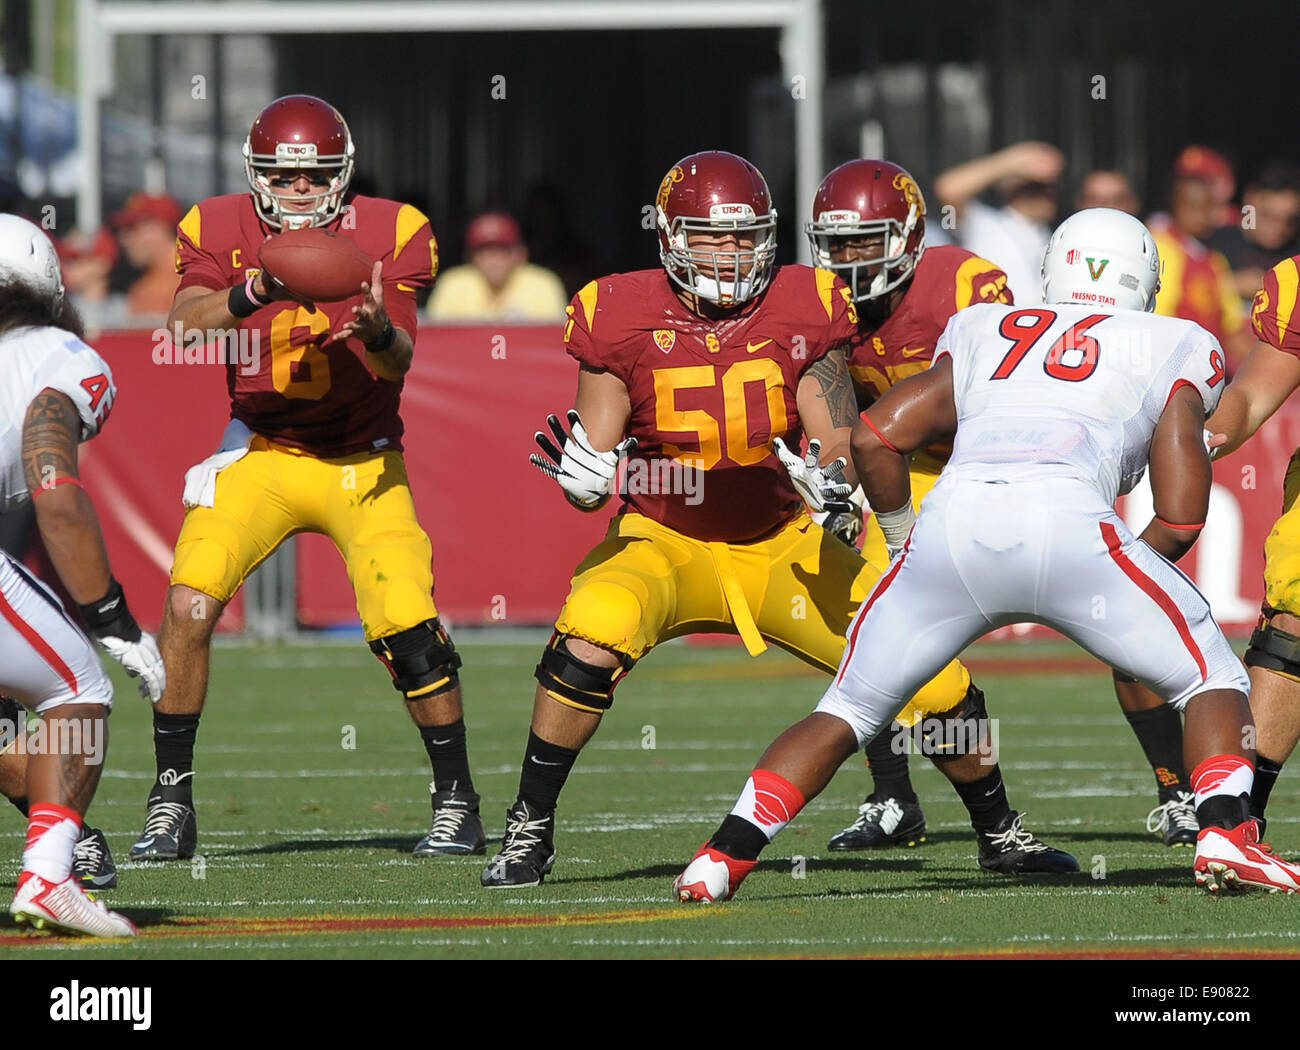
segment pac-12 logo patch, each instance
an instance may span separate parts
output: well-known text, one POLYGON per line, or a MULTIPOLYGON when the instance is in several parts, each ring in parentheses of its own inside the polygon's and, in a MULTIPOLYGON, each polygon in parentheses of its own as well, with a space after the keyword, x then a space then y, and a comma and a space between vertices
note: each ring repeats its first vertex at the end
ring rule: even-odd
POLYGON ((676 334, 675 330, 659 329, 653 330, 653 337, 656 344, 664 353, 670 352, 675 345, 676 338, 676 334))

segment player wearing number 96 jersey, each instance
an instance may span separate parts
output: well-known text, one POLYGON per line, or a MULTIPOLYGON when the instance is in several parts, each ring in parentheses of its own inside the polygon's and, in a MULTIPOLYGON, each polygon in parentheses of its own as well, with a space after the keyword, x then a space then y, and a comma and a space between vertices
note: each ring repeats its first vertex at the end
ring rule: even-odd
POLYGON ((250 571, 296 531, 315 531, 331 537, 347 565, 367 643, 391 672, 434 764, 434 828, 416 848, 417 855, 482 851, 483 842, 467 757, 457 670, 461 660, 440 624, 432 596, 431 545, 417 521, 403 463, 399 401, 416 334, 416 291, 432 283, 437 266, 436 244, 426 217, 410 205, 350 193, 354 148, 346 122, 328 102, 301 94, 272 101, 253 121, 244 149, 250 192, 211 198, 196 205, 179 224, 176 254, 181 281, 167 325, 187 341, 201 336, 253 351, 225 354, 232 420, 216 453, 187 473, 184 501, 189 508, 180 532, 160 637, 165 662, 177 671, 155 712, 156 781, 150 793, 145 829, 131 852, 136 859, 171 859, 193 855, 196 838, 192 788, 194 739, 206 688, 207 651, 215 621, 250 571), (370 280, 350 300, 310 305, 257 269, 258 249, 269 235, 310 225, 353 241, 375 261, 370 280))
MULTIPOLYGON (((516 804, 508 811, 504 846, 481 874, 485 887, 536 886, 552 868, 555 803, 575 760, 613 701, 613 688, 649 650, 662 641, 697 632, 737 633, 753 655, 774 643, 829 674, 840 658, 848 619, 881 571, 812 523, 804 504, 845 497, 854 479, 829 483, 816 461, 797 458, 803 433, 820 444, 820 459, 833 477, 856 411, 844 347, 855 331, 856 314, 846 286, 828 271, 795 265, 774 268, 776 218, 764 178, 751 163, 730 153, 706 152, 680 160, 661 181, 657 200, 662 268, 600 278, 574 296, 564 334, 566 350, 580 365, 571 437, 555 422, 559 446, 540 440, 550 459, 534 458, 580 508, 595 509, 611 494, 620 452, 628 454, 619 512, 601 541, 579 565, 536 674, 533 715, 516 804), (777 452, 778 444, 794 465, 790 474, 777 452)), ((921 689, 952 691, 959 674, 954 665, 921 689)))
MULTIPOLYGON (((1044 266, 1045 309, 979 304, 954 315, 938 344, 932 368, 895 386, 864 414, 852 437, 853 457, 870 503, 889 512, 911 506, 907 454, 955 435, 952 456, 896 557, 855 617, 841 666, 814 713, 782 734, 768 749, 731 814, 746 820, 760 847, 824 788, 845 757, 888 724, 917 686, 976 638, 1007 623, 1039 622, 1059 630, 1104 661, 1144 681, 1187 715, 1186 748, 1199 828, 1194 870, 1197 883, 1215 891, 1250 885, 1300 891, 1300 870, 1263 846, 1248 811, 1254 756, 1245 672, 1194 586, 1170 564, 1194 544, 1208 507, 1212 473, 1201 431, 1222 390, 1221 348, 1213 337, 1191 322, 1140 313, 1152 299, 1160 271, 1153 241, 1139 221, 1118 211, 1089 210, 1069 218, 1051 239, 1044 266), (1130 490, 1150 462, 1156 516, 1137 538, 1112 509, 1117 495, 1130 490), (1108 283, 1094 285, 1063 256, 1077 248, 1102 249, 1116 271, 1108 283)), ((756 862, 758 851, 738 852, 725 824, 675 884, 683 900, 708 900, 730 895, 756 862)))

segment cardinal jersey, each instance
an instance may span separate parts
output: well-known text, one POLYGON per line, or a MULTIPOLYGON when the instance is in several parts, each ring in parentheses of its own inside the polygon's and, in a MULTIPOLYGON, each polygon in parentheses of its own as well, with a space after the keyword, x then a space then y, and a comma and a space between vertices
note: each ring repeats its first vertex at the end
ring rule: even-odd
POLYGON ((73 402, 81 421, 80 440, 84 441, 96 435, 107 418, 116 395, 111 370, 97 352, 72 333, 53 327, 15 329, 0 337, 0 443, 0 511, 7 510, 29 498, 21 456, 21 449, 26 412, 33 399, 44 389, 52 389, 65 395, 73 402))
POLYGON ((623 487, 624 510, 633 510, 693 539, 742 543, 767 535, 799 513, 802 503, 771 447, 774 436, 797 448, 801 434, 796 403, 797 384, 806 369, 830 349, 846 342, 855 330, 856 317, 846 286, 828 271, 795 265, 778 268, 767 291, 753 303, 719 321, 702 318, 682 305, 662 269, 614 275, 589 283, 572 299, 565 331, 566 350, 584 365, 613 373, 627 386, 632 409, 627 433, 638 440, 623 487))
POLYGON ((874 328, 862 327, 856 332, 850 348, 850 368, 860 401, 875 400, 901 379, 927 369, 936 344, 950 317, 957 311, 980 301, 1009 304, 1015 302, 1005 273, 994 264, 959 247, 944 245, 926 249, 898 308, 881 324, 874 328))
MULTIPOLYGON (((226 367, 233 416, 267 439, 323 457, 337 457, 363 451, 400 450, 402 427, 398 412, 402 383, 377 378, 366 365, 364 346, 355 338, 324 345, 332 332, 353 318, 352 308, 363 302, 361 293, 346 301, 318 304, 314 313, 292 302, 276 301, 239 323, 257 349, 255 370, 233 361, 226 367)), ((382 261, 384 304, 393 324, 416 337, 416 290, 431 283, 437 270, 437 247, 426 217, 413 206, 351 194, 330 230, 352 240, 373 259, 382 261)), ((176 254, 181 289, 198 287, 215 290, 232 287, 257 269, 258 248, 274 231, 258 217, 249 193, 212 197, 194 206, 179 224, 176 254)))
POLYGON ((1216 339, 1194 322, 1132 311, 1102 312, 1088 306, 1062 305, 1021 309, 999 305, 977 305, 953 315, 939 341, 934 358, 950 355, 959 427, 945 477, 991 480, 1068 477, 1091 483, 1108 505, 1135 485, 1144 472, 1153 430, 1171 395, 1181 385, 1194 387, 1208 416, 1218 403, 1225 377, 1223 353, 1216 339))

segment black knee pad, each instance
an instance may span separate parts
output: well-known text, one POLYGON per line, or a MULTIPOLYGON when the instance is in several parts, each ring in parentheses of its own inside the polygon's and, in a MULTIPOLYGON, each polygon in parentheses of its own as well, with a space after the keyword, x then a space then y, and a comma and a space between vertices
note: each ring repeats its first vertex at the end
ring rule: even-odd
MULTIPOLYGON (((1244 663, 1249 667, 1260 667, 1300 681, 1300 638, 1272 625, 1267 618, 1262 623, 1252 634, 1249 647, 1244 655, 1244 663)), ((1270 617, 1275 610, 1264 607, 1264 618, 1270 617)))
POLYGON ((621 665, 611 668, 594 665, 578 659, 570 653, 565 643, 567 635, 553 634, 535 671, 535 677, 547 692, 562 702, 579 709, 599 714, 612 707, 614 687, 635 664, 635 660, 628 655, 616 653, 621 665))
POLYGON ((942 716, 925 718, 914 727, 914 732, 920 731, 922 753, 942 760, 946 757, 955 757, 979 750, 987 718, 987 710, 984 693, 972 682, 965 697, 959 705, 942 716))
POLYGON ((421 699, 451 690, 458 684, 458 670, 463 662, 438 620, 434 618, 409 629, 371 641, 369 647, 389 669, 395 687, 409 700, 421 699))

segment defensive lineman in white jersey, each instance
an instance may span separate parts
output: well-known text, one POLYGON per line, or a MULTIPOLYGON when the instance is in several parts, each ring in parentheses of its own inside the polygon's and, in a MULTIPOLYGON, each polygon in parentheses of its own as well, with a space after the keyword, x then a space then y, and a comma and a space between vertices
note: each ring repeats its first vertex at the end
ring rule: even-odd
MULTIPOLYGON (((75 315, 66 306, 55 248, 41 230, 17 216, 0 215, 0 509, 33 500, 37 527, 56 571, 101 645, 131 674, 141 677, 142 691, 156 701, 162 692, 165 671, 156 645, 130 615, 121 586, 112 578, 97 517, 77 475, 77 446, 99 432, 116 394, 108 366, 78 335, 75 315)), ((9 735, 16 742, 20 732, 26 749, 24 807, 28 823, 22 866, 10 912, 21 923, 98 936, 133 936, 136 928, 127 920, 87 895, 73 872, 74 848, 102 769, 112 688, 90 640, 73 624, 57 598, 10 556, 0 551, 0 693, 41 716, 41 728, 30 738, 16 725, 9 735)))
POLYGON ((1004 624, 1029 621, 1051 625, 1115 668, 1135 676, 1186 714, 1185 751, 1200 827, 1194 864, 1197 883, 1215 891, 1250 885, 1300 891, 1300 870, 1261 846, 1248 809, 1254 762, 1246 675, 1196 588, 1170 564, 1190 548, 1206 518, 1211 476, 1202 427, 1224 387, 1223 353, 1213 337, 1191 322, 1150 315, 1161 272, 1155 244, 1142 223, 1121 212, 1097 208, 1071 216, 1053 235, 1043 263, 1045 307, 978 305, 954 315, 939 343, 931 370, 897 385, 864 413, 853 434, 853 459, 872 507, 899 509, 880 515, 893 561, 850 625, 846 652, 837 675, 813 714, 781 735, 761 758, 733 811, 674 884, 680 900, 725 900, 754 865, 759 851, 830 779, 840 764, 891 721, 917 687, 973 640, 1004 624), (912 516, 906 457, 911 451, 954 438, 954 453, 917 519, 912 516), (1136 483, 1149 463, 1156 515, 1138 539, 1128 531, 1111 504, 1136 483))

